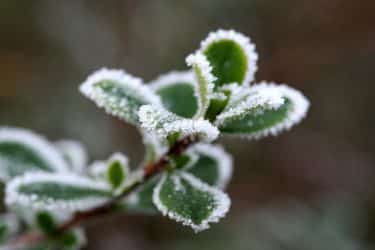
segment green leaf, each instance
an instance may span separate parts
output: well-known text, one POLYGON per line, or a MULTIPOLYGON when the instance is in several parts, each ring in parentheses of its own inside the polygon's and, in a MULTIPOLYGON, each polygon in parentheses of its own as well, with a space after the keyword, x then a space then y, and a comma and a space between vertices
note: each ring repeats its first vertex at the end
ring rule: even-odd
POLYGON ((171 72, 167 74, 161 76, 150 84, 151 89, 153 89, 156 94, 160 96, 163 106, 169 111, 179 116, 187 118, 192 118, 197 111, 198 107, 197 100, 195 96, 195 87, 196 81, 194 75, 191 71, 187 71, 183 72, 171 72))
POLYGON ((81 249, 85 244, 86 246, 86 238, 84 232, 81 228, 74 228, 64 233, 60 236, 58 238, 56 241, 60 247, 64 250, 74 250, 81 249))
POLYGON ((42 137, 27 130, 16 128, 0 127, 0 179, 6 180, 22 174, 28 171, 45 171, 49 172, 62 171, 66 171, 68 167, 59 151, 49 142, 42 137))
POLYGON ((205 118, 209 120, 209 121, 213 121, 215 120, 217 115, 224 110, 228 103, 229 99, 228 95, 224 94, 226 93, 217 92, 212 95, 209 107, 206 113, 205 118))
POLYGON ((151 133, 141 130, 142 135, 143 143, 145 147, 145 154, 142 165, 146 165, 155 161, 168 149, 167 145, 161 140, 158 137, 155 133, 151 133))
POLYGON ((88 159, 87 151, 86 149, 80 142, 72 140, 60 140, 55 143, 56 147, 58 148, 72 171, 76 173, 83 173, 86 167, 87 167, 88 159))
POLYGON ((107 179, 108 181, 114 189, 118 188, 124 184, 130 172, 128 164, 128 160, 127 157, 122 154, 118 153, 114 153, 111 157, 108 162, 107 173, 107 179))
POLYGON ((111 191, 109 186, 102 182, 92 180, 86 177, 64 173, 46 173, 40 172, 38 173, 28 173, 22 176, 13 179, 7 183, 6 192, 6 202, 8 206, 18 205, 22 207, 27 207, 39 210, 47 210, 76 211, 80 211, 95 207, 104 203, 111 199, 111 191))
POLYGON ((200 52, 204 54, 213 68, 213 75, 217 77, 215 84, 216 87, 231 83, 247 84, 254 79, 254 75, 257 69, 256 65, 258 57, 255 51, 255 46, 251 43, 249 38, 232 30, 219 30, 215 32, 211 32, 205 40, 201 44, 200 52))
POLYGON ((181 154, 183 155, 173 156, 169 157, 170 160, 172 165, 173 165, 173 168, 177 169, 181 169, 187 165, 191 160, 191 156, 186 154, 181 154))
POLYGON ((101 69, 93 74, 81 85, 80 90, 84 95, 96 103, 100 107, 104 108, 108 113, 134 125, 138 125, 138 111, 141 106, 147 104, 161 105, 160 100, 139 78, 136 78, 120 70, 101 69))
POLYGON ((209 185, 224 189, 229 181, 232 175, 233 167, 233 161, 231 156, 221 147, 217 145, 213 145, 200 143, 192 147, 188 152, 191 158, 195 158, 185 167, 185 170, 209 185))
POLYGON ((209 228, 209 223, 218 222, 228 212, 230 205, 230 200, 228 196, 219 190, 209 186, 193 176, 187 173, 178 173, 180 174, 168 175, 164 175, 154 190, 153 197, 153 201, 156 207, 165 215, 181 223, 186 226, 190 226, 197 232, 204 230, 209 228))
POLYGON ((179 133, 180 137, 191 135, 197 136, 204 141, 212 141, 218 137, 219 133, 216 127, 212 125, 209 121, 201 119, 196 120, 183 118, 177 116, 163 109, 158 108, 150 105, 146 105, 141 107, 139 114, 140 119, 142 128, 151 133, 156 133, 160 138, 165 139, 174 134, 179 133))
POLYGON ((8 238, 19 231, 20 226, 19 221, 15 215, 10 213, 7 213, 0 216, 0 245, 8 240, 8 238))
POLYGON ((200 53, 196 53, 188 56, 186 59, 187 64, 193 68, 197 81, 195 93, 197 97, 198 103, 198 110, 194 117, 197 118, 203 118, 205 115, 210 103, 210 98, 212 94, 214 86, 213 82, 217 79, 212 75, 212 68, 206 57, 200 53))
POLYGON ((149 180, 136 192, 131 194, 123 203, 124 203, 127 210, 131 212, 147 214, 152 215, 157 213, 158 211, 154 205, 153 202, 152 198, 154 189, 160 179, 160 175, 155 177, 149 180))
POLYGON ((300 92, 285 85, 279 85, 262 83, 251 87, 251 94, 243 101, 235 105, 231 105, 218 116, 215 125, 218 126, 221 132, 229 134, 240 135, 252 139, 257 139, 269 135, 276 135, 282 131, 290 128, 301 121, 305 116, 309 106, 309 102, 300 92))
POLYGON ((52 215, 49 212, 45 211, 41 211, 36 213, 36 223, 38 227, 41 231, 47 235, 53 235, 56 233, 57 229, 57 224, 54 219, 52 215))

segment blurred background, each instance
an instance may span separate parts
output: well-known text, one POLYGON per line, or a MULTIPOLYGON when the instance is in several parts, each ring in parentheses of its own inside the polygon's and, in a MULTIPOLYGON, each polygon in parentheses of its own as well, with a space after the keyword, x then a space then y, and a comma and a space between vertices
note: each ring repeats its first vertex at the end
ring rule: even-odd
POLYGON ((234 156, 235 162, 234 176, 228 190, 233 202, 232 210, 221 223, 198 235, 161 216, 121 215, 95 221, 87 225, 89 250, 146 249, 160 250, 179 249, 285 250, 324 249, 375 249, 375 141, 374 135, 375 117, 373 113, 375 94, 375 25, 375 1, 333 0, 300 1, 290 0, 195 0, 191 1, 161 0, 106 0, 26 1, 0 0, 0 124, 30 128, 55 140, 62 138, 80 139, 88 148, 92 159, 104 159, 113 151, 127 152, 134 166, 142 159, 143 149, 139 135, 134 128, 107 115, 92 103, 80 95, 77 89, 89 74, 103 66, 121 68, 148 81, 173 69, 185 70, 184 58, 197 48, 208 32, 220 28, 232 28, 249 35, 256 44, 260 58, 257 80, 271 80, 298 88, 312 101, 312 107, 306 120, 289 133, 259 141, 224 139, 219 140, 234 156))

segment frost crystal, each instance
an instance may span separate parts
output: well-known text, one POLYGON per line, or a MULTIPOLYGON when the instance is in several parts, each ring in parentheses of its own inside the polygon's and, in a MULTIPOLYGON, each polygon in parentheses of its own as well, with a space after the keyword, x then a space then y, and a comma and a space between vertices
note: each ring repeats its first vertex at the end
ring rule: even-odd
POLYGON ((276 88, 262 88, 256 87, 251 89, 255 94, 251 95, 246 99, 240 103, 236 106, 230 108, 216 117, 215 125, 219 126, 224 123, 228 119, 235 117, 239 117, 245 115, 256 108, 265 109, 275 109, 279 108, 283 103, 284 105, 283 93, 276 88))
POLYGON ((80 142, 72 140, 62 140, 55 143, 57 147, 67 159, 76 173, 82 173, 87 164, 88 158, 86 149, 80 142))
POLYGON ((231 40, 235 42, 240 45, 248 59, 247 71, 244 80, 244 84, 248 84, 254 80, 254 77, 257 70, 257 65, 258 55, 255 50, 255 44, 251 43, 250 39, 242 34, 237 32, 233 30, 224 30, 220 29, 210 33, 206 39, 201 42, 201 47, 199 51, 202 53, 213 43, 220 41, 227 40, 231 40))
POLYGON ((287 112, 286 117, 280 122, 271 127, 249 134, 244 133, 239 135, 249 139, 259 139, 269 135, 278 135, 281 131, 290 129, 293 125, 297 124, 305 117, 310 105, 308 100, 301 92, 286 85, 278 85, 274 83, 260 82, 250 88, 250 92, 249 97, 238 105, 229 109, 218 116, 215 125, 219 125, 225 122, 225 119, 235 116, 240 115, 247 109, 246 106, 250 107, 259 104, 257 105, 267 104, 268 107, 276 109, 283 104, 280 100, 280 96, 285 102, 285 98, 292 103, 287 112))
POLYGON ((212 73, 212 68, 206 57, 201 53, 197 53, 189 55, 186 59, 187 66, 192 66, 195 72, 196 76, 196 80, 195 95, 198 100, 199 107, 198 111, 196 115, 197 118, 203 117, 205 113, 208 108, 211 95, 213 92, 214 86, 214 82, 216 78, 212 73))
MULTIPOLYGON (((199 154, 205 155, 211 158, 215 159, 216 162, 218 167, 219 175, 217 182, 214 186, 216 186, 220 188, 221 189, 225 189, 232 175, 233 169, 233 160, 230 154, 227 153, 221 146, 217 145, 213 145, 201 143, 200 143, 198 144, 197 144, 188 151, 194 154, 195 152, 199 154)), ((191 167, 194 163, 193 161, 193 164, 189 164, 187 168, 191 167)))
POLYGON ((185 136, 193 134, 200 136, 202 140, 207 141, 213 141, 218 137, 219 133, 218 129, 209 122, 209 121, 201 119, 196 120, 181 118, 165 110, 148 105, 145 105, 140 108, 139 112, 139 116, 142 128, 150 132, 155 132, 160 138, 165 138, 169 135, 177 132, 181 134, 181 136, 185 136))
POLYGON ((135 101, 129 98, 135 99, 139 102, 161 106, 161 102, 158 96, 157 96, 144 84, 140 78, 134 77, 121 70, 112 70, 104 68, 97 71, 87 78, 87 79, 80 87, 80 92, 96 103, 99 107, 103 107, 106 111, 108 113, 128 121, 135 123, 132 109, 137 107, 133 107, 135 101), (98 83, 103 82, 107 82, 110 81, 116 83, 118 87, 126 89, 127 98, 119 97, 115 95, 119 93, 111 93, 110 95, 101 88, 97 86, 98 83))
MULTIPOLYGON (((34 172, 30 172, 15 178, 8 182, 5 190, 6 197, 5 201, 8 206, 18 205, 31 208, 35 210, 42 210, 74 211, 83 211, 100 205, 108 201, 110 197, 105 197, 104 195, 95 197, 90 196, 85 198, 74 198, 74 193, 72 198, 57 199, 50 197, 42 197, 36 194, 24 194, 19 190, 24 186, 38 183, 55 184, 67 187, 74 187, 85 188, 109 194, 110 186, 104 183, 92 180, 81 176, 64 173, 56 174, 58 173, 34 172)), ((40 191, 45 191, 47 196, 52 194, 48 193, 48 189, 40 191)), ((64 192, 63 188, 60 192, 64 192)))
POLYGON ((207 83, 208 84, 208 88, 212 91, 213 87, 214 89, 214 85, 213 83, 216 79, 216 78, 212 73, 212 67, 205 56, 201 53, 190 54, 186 59, 187 66, 196 67, 200 70, 201 75, 207 83))
MULTIPOLYGON (((12 142, 24 145, 30 150, 34 152, 46 162, 52 168, 56 171, 67 171, 68 167, 61 154, 57 151, 55 147, 43 137, 25 129, 5 127, 0 127, 0 143, 12 142)), ((0 160, 0 176, 7 177, 6 171, 1 163, 1 158, 0 160)), ((7 166, 7 164, 4 165, 7 166)))
POLYGON ((196 80, 193 72, 189 70, 190 71, 173 71, 162 75, 148 84, 148 85, 151 89, 155 91, 161 88, 166 87, 172 85, 184 83, 182 84, 192 84, 196 82, 196 80))
MULTIPOLYGON (((195 232, 199 232, 210 228, 210 223, 217 223, 220 219, 225 217, 226 214, 229 210, 231 202, 228 196, 223 192, 204 183, 190 174, 181 172, 179 176, 172 176, 175 178, 182 178, 186 181, 196 189, 208 193, 212 196, 215 201, 215 206, 208 217, 206 219, 202 220, 200 224, 195 223, 189 218, 184 217, 176 212, 171 210, 163 204, 163 203, 160 199, 160 192, 163 185, 168 175, 164 175, 155 188, 153 194, 153 201, 155 205, 162 214, 178 222, 181 222, 184 226, 188 226, 192 228, 195 232)), ((176 187, 182 190, 184 188, 181 183, 176 187)), ((172 181, 176 182, 175 179, 172 181)), ((178 181, 181 182, 181 180, 178 181)))

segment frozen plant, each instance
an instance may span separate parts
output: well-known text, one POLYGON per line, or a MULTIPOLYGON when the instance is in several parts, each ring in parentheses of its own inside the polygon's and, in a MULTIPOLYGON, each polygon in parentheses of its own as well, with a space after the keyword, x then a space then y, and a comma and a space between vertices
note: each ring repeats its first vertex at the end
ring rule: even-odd
POLYGON ((79 225, 90 218, 110 213, 120 208, 127 213, 132 211, 164 215, 198 232, 205 230, 225 216, 230 208, 230 197, 223 191, 232 175, 232 158, 221 146, 210 144, 221 135, 237 136, 250 139, 257 139, 270 135, 276 135, 301 121, 307 113, 309 102, 299 91, 285 85, 265 82, 252 83, 257 67, 258 56, 249 38, 232 30, 219 30, 209 34, 198 50, 185 59, 190 69, 183 72, 170 72, 147 84, 141 79, 123 71, 104 68, 93 73, 80 87, 80 92, 110 114, 137 127, 141 133, 146 150, 143 162, 131 168, 128 158, 123 153, 114 153, 109 159, 88 164, 85 148, 80 143, 68 140, 52 143, 37 134, 23 129, 6 127, 0 128, 0 177, 5 186, 5 203, 8 211, 0 219, 0 240, 10 249, 17 249, 31 245, 46 249, 56 246, 63 249, 79 249, 85 244, 85 237, 79 225))

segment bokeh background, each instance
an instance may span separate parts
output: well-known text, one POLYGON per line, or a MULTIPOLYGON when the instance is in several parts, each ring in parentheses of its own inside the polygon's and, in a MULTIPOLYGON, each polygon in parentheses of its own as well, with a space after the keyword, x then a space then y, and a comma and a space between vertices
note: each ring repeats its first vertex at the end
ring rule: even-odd
POLYGON ((246 34, 256 43, 260 58, 257 80, 271 80, 281 83, 287 83, 303 91, 313 104, 306 120, 289 133, 255 142, 230 139, 219 140, 235 158, 235 172, 228 191, 233 201, 232 209, 227 217, 211 230, 197 235, 165 218, 136 215, 118 215, 92 222, 87 225, 89 250, 116 249, 182 249, 284 250, 295 249, 375 249, 375 140, 374 136, 375 118, 374 112, 375 86, 375 1, 333 0, 283 0, 195 0, 191 1, 173 0, 106 0, 26 1, 0 0, 0 125, 26 127, 47 135, 50 139, 71 138, 81 140, 88 148, 92 159, 104 159, 113 151, 127 152, 134 166, 142 159, 143 149, 139 135, 134 128, 108 116, 79 94, 77 88, 87 75, 104 66, 124 69, 148 81, 172 69, 185 69, 184 58, 197 48, 208 32, 220 28, 233 28, 246 34))

